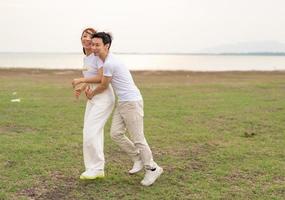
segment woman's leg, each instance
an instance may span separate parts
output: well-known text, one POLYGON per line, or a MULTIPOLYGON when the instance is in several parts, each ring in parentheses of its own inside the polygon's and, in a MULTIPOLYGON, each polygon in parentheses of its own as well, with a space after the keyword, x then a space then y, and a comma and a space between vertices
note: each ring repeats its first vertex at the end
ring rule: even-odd
POLYGON ((113 104, 103 102, 98 100, 94 102, 91 108, 87 117, 84 122, 83 139, 83 147, 84 163, 87 170, 104 170, 104 166, 105 162, 103 148, 104 150, 104 137, 103 133, 105 124, 113 109, 113 104))

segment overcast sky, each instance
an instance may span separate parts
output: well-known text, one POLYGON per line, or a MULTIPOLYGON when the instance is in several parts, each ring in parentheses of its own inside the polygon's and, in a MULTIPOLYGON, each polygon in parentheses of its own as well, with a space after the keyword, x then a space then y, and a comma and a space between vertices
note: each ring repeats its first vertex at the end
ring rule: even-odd
POLYGON ((81 52, 80 37, 82 29, 90 26, 102 31, 111 31, 114 37, 113 51, 120 52, 173 52, 178 53, 197 52, 217 45, 256 41, 277 41, 285 43, 285 19, 284 14, 285 0, 164 0, 90 0, 0 0, 0 52, 81 52))

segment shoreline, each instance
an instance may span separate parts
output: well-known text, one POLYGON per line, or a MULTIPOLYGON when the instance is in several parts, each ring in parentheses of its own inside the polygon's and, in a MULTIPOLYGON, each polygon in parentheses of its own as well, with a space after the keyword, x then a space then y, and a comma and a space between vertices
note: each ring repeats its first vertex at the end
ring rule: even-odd
MULTIPOLYGON (((224 74, 229 73, 273 73, 285 73, 285 70, 223 70, 219 71, 211 70, 204 71, 192 70, 129 70, 133 73, 155 73, 153 74, 162 73, 173 73, 177 74, 186 73, 209 73, 213 74, 218 73, 224 74)), ((0 73, 3 72, 52 72, 73 73, 71 72, 77 73, 81 71, 80 69, 56 69, 36 68, 30 68, 4 67, 0 67, 0 73)))

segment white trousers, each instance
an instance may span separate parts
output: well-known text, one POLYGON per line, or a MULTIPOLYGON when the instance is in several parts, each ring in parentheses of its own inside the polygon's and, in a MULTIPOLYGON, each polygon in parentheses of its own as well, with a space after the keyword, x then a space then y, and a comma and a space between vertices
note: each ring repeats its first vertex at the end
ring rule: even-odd
MULTIPOLYGON (((105 161, 104 154, 104 128, 105 124, 109 117, 112 111, 114 106, 115 98, 113 90, 111 86, 109 88, 99 95, 95 95, 92 99, 87 101, 84 119, 83 138, 83 152, 84 162, 86 170, 104 170, 105 161)), ((91 89, 95 89, 97 84, 90 84, 91 89)))

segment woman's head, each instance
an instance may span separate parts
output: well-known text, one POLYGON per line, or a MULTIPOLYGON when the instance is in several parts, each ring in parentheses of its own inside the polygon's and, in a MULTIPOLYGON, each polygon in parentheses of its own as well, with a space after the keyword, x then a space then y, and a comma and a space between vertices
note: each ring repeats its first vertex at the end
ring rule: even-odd
POLYGON ((81 42, 83 47, 83 51, 85 55, 86 54, 86 50, 91 49, 91 39, 94 33, 95 35, 96 31, 96 30, 92 28, 85 28, 87 29, 83 30, 81 37, 81 42))

